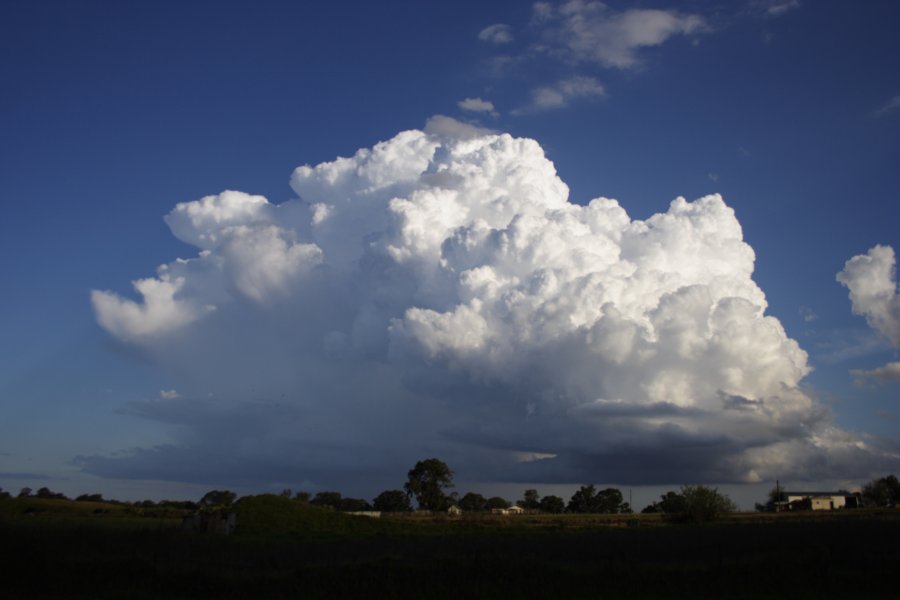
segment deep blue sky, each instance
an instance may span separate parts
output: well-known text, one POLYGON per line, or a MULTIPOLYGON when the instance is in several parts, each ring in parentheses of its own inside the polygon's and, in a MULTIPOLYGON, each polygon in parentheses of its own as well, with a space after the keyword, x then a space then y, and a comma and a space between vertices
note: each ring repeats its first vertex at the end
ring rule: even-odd
MULTIPOLYGON (((293 197, 287 181, 294 167, 345 156, 441 114, 538 140, 571 190, 571 201, 583 203, 599 195, 618 199, 634 219, 665 210, 672 198, 719 192, 736 211, 747 241, 757 253, 755 279, 768 297, 770 311, 809 354, 815 371, 803 381, 834 412, 839 427, 899 439, 898 383, 855 387, 849 369, 871 369, 897 359, 897 353, 851 313, 846 290, 834 280, 845 261, 879 243, 900 249, 900 107, 888 108, 900 95, 900 4, 893 2, 609 2, 611 9, 656 8, 703 16, 706 29, 637 51, 639 64, 629 69, 558 59, 534 50, 541 37, 530 23, 532 7, 524 2, 378 3, 194 2, 11 2, 0 5, 0 180, 4 194, 0 246, 0 487, 47 486, 71 493, 100 490, 128 497, 127 484, 84 475, 72 461, 77 455, 110 454, 140 446, 165 434, 163 426, 120 414, 127 402, 154 397, 168 386, 166 376, 116 344, 97 326, 88 297, 92 288, 130 294, 130 280, 151 275, 157 265, 196 252, 173 237, 161 218, 176 204, 230 188, 265 196, 275 204, 293 197), (593 77, 606 90, 604 96, 572 98, 564 108, 519 111, 529 105, 531 90, 573 76, 593 77), (479 40, 479 32, 495 23, 508 24, 515 40, 502 46, 479 40), (457 102, 476 97, 493 102, 497 116, 462 111, 457 102), (515 59, 500 70, 492 60, 500 55, 515 59)), ((167 483, 174 492, 195 493, 188 485, 167 483)))

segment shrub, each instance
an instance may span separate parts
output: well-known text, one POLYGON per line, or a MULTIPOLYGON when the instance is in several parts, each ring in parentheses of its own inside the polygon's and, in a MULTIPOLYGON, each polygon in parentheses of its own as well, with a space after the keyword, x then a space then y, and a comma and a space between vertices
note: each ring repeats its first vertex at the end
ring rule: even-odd
POLYGON ((668 492, 659 504, 661 509, 669 520, 679 522, 702 523, 712 521, 727 513, 736 511, 737 507, 727 495, 719 493, 717 488, 712 488, 701 485, 686 485, 681 488, 680 493, 668 492))

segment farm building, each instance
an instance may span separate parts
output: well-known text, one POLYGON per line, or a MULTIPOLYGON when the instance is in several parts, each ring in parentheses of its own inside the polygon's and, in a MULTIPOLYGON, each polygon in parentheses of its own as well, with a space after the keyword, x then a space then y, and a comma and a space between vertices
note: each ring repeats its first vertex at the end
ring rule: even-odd
POLYGON ((838 510, 848 508, 858 508, 860 504, 859 495, 842 492, 817 492, 795 491, 787 491, 782 493, 782 501, 778 503, 780 510, 838 510))

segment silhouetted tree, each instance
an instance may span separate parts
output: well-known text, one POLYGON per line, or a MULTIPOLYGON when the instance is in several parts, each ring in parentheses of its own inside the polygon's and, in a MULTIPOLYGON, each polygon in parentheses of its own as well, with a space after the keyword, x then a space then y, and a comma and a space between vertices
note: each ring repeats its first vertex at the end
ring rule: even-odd
POLYGON ((44 499, 66 499, 65 495, 61 493, 54 492, 47 487, 41 487, 36 493, 36 497, 44 499))
POLYGON ((660 506, 667 518, 677 521, 699 523, 712 521, 726 513, 736 511, 737 507, 727 495, 719 493, 717 489, 701 485, 686 485, 681 488, 680 493, 668 492, 662 499, 660 506))
POLYGON ((0 500, 9 499, 11 496, 9 492, 5 491, 0 488, 0 500))
POLYGON ((412 508, 408 496, 403 490, 387 490, 382 492, 374 499, 373 504, 375 510, 386 512, 409 512, 412 508))
POLYGON ((453 487, 453 473, 445 463, 435 458, 419 461, 408 473, 408 480, 404 487, 407 494, 415 497, 420 509, 439 511, 446 509, 448 505, 448 498, 444 493, 444 489, 453 487))
POLYGON ((28 487, 23 487, 20 491, 18 495, 19 498, 23 498, 30 497, 32 493, 32 489, 28 487))
POLYGON ((661 496, 661 501, 654 502, 644 508, 641 512, 643 514, 662 513, 675 514, 683 511, 683 497, 672 490, 661 496))
POLYGON ((540 497, 536 489, 528 489, 524 491, 523 500, 516 503, 524 509, 533 510, 540 509, 540 497))
POLYGON ((595 505, 597 510, 595 512, 612 514, 626 511, 622 510, 628 505, 623 502, 623 497, 621 491, 615 488, 607 488, 597 493, 595 505))
POLYGON ((623 502, 623 498, 620 490, 613 488, 607 488, 598 492, 593 485, 580 487, 573 495, 567 507, 568 512, 579 513, 609 513, 630 512, 630 506, 623 502))
POLYGON ((103 494, 98 493, 94 494, 83 494, 76 497, 75 500, 81 502, 104 502, 102 495, 103 494))
POLYGON ((229 507, 233 504, 237 497, 237 494, 228 490, 213 490, 208 492, 200 499, 199 504, 201 507, 210 508, 224 508, 229 507))
POLYGON ((458 504, 459 508, 466 512, 482 512, 486 510, 487 500, 480 494, 472 492, 468 492, 459 500, 458 504))
POLYGON ((302 503, 309 503, 311 499, 311 493, 304 491, 299 491, 295 494, 294 499, 302 503))
POLYGON ((541 498, 539 505, 539 509, 543 512, 554 514, 559 514, 564 512, 565 508, 565 503, 562 497, 552 495, 548 495, 541 498))
POLYGON ((363 499, 345 497, 341 499, 340 510, 345 512, 372 511, 372 507, 367 500, 363 499))
POLYGON ((900 502, 900 482, 895 475, 888 475, 888 476, 876 479, 864 485, 862 491, 862 497, 866 505, 879 507, 894 506, 900 502))
POLYGON ((316 506, 330 507, 336 510, 341 510, 342 496, 340 492, 324 491, 316 494, 314 498, 309 503, 316 506))
POLYGON ((591 484, 586 486, 581 486, 573 495, 570 499, 567 505, 567 511, 574 513, 587 513, 594 512, 593 509, 596 493, 595 486, 591 484))
POLYGON ((503 498, 498 496, 490 497, 486 502, 486 509, 490 510, 499 509, 508 509, 511 505, 508 501, 503 498))

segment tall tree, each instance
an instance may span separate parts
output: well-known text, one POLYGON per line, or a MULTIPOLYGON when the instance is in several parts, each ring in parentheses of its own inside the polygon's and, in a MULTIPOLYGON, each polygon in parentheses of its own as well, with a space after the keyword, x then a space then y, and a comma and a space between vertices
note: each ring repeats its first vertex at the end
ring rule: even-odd
POLYGON ((615 488, 607 488, 597 493, 595 504, 596 512, 603 513, 617 513, 622 512, 624 507, 623 498, 621 491, 615 488))
POLYGON ((867 505, 880 507, 893 506, 900 502, 900 482, 895 475, 889 475, 875 480, 874 480, 865 485, 862 490, 862 497, 867 505))
POLYGON ((592 484, 585 486, 581 486, 572 496, 567 506, 568 511, 574 513, 587 513, 596 512, 594 508, 596 500, 596 487, 592 484))
POLYGON ((528 489, 524 491, 523 500, 518 503, 523 508, 530 510, 537 510, 540 506, 540 497, 536 489, 528 489))
POLYGON ((420 508, 427 510, 445 510, 447 503, 447 498, 443 489, 453 487, 453 473, 446 463, 436 458, 431 458, 417 462, 408 473, 408 479, 404 487, 408 496, 414 496, 420 508))

